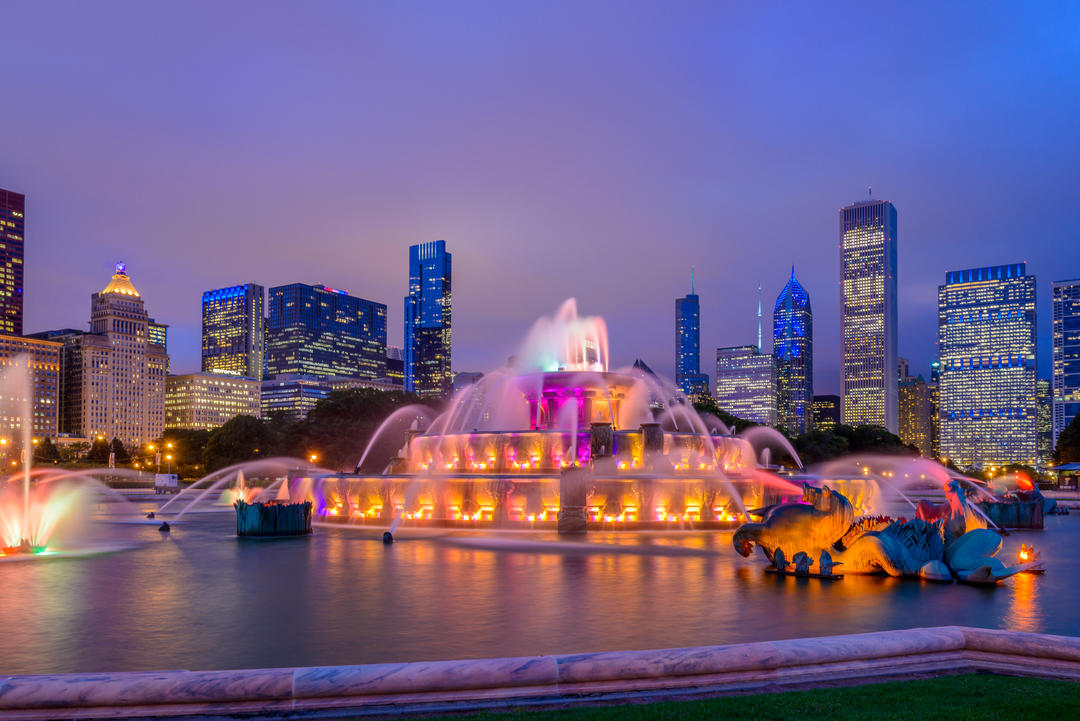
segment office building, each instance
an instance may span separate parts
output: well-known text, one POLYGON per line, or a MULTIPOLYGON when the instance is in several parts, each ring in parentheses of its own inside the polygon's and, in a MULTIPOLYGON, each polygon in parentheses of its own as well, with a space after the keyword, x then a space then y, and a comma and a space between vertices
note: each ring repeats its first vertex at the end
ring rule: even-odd
POLYGON ((691 278, 691 293, 675 300, 675 376, 676 384, 684 394, 692 398, 708 395, 709 380, 707 374, 700 373, 700 308, 699 299, 695 292, 694 274, 692 269, 691 278))
POLYGON ((0 188, 0 334, 21 335, 23 331, 24 250, 25 222, 25 195, 0 188))
POLYGON ((268 376, 297 375, 325 378, 336 376, 378 378, 386 376, 386 305, 349 295, 346 291, 332 289, 326 286, 295 283, 269 289, 269 300, 267 358, 268 376))
POLYGON ((182 375, 166 376, 165 414, 165 429, 212 430, 241 415, 261 417, 261 383, 254 379, 225 374, 200 372, 182 375))
POLYGON ((938 346, 940 365, 941 454, 961 467, 981 467, 1014 463, 1035 465, 1037 453, 1036 370, 1036 279, 1026 273, 1026 266, 1022 263, 947 272, 945 284, 939 287, 939 323, 938 346))
POLYGON ((386 364, 386 377, 404 387, 404 353, 401 347, 388 345, 387 349, 386 364))
POLYGON ((1053 446, 1052 397, 1051 382, 1044 379, 1038 379, 1036 383, 1037 445, 1037 464, 1041 469, 1053 465, 1053 446))
POLYGON ((149 341, 149 317, 140 293, 132 283, 123 263, 118 263, 110 281, 102 291, 92 295, 89 333, 48 332, 42 335, 64 341, 62 356, 61 432, 92 438, 101 437, 106 440, 116 438, 129 447, 149 442, 159 437, 164 429, 165 380, 168 357, 163 347, 149 341))
POLYGON ((814 396, 813 405, 813 430, 832 431, 840 422, 840 412, 841 400, 839 395, 824 394, 814 396))
POLYGON ((0 395, 0 433, 5 445, 10 441, 17 442, 22 437, 23 417, 29 411, 31 418, 31 433, 33 438, 56 437, 59 430, 60 355, 63 344, 59 342, 9 335, 0 335, 0 366, 10 372, 15 364, 29 364, 30 406, 27 411, 25 404, 26 398, 22 383, 17 381, 8 385, 6 392, 0 395))
POLYGON ((383 392, 401 392, 403 388, 401 383, 385 377, 376 379, 336 376, 325 379, 325 384, 333 391, 355 390, 359 389, 376 390, 383 392))
POLYGON ((797 435, 810 430, 813 424, 813 322, 811 304, 807 293, 796 277, 793 266, 791 276, 776 300, 773 318, 773 354, 776 366, 777 404, 777 422, 790 433, 797 435))
POLYGON ((756 345, 718 348, 716 352, 716 402, 719 408, 739 418, 761 424, 772 426, 776 424, 776 372, 773 354, 762 354, 756 345))
POLYGON ((883 426, 895 434, 898 429, 897 383, 897 212, 890 201, 871 200, 840 208, 841 291, 842 295, 842 349, 843 393, 841 414, 843 423, 850 426, 869 425, 883 426))
POLYGON ((441 397, 449 394, 453 378, 451 359, 452 336, 451 329, 451 304, 452 256, 446 250, 445 240, 440 240, 409 246, 409 294, 404 300, 404 389, 423 397, 441 397))
POLYGON ((934 458, 935 410, 931 384, 926 382, 921 375, 913 378, 905 373, 898 386, 899 437, 904 444, 916 447, 922 457, 934 458))
POLYGON ((1080 279, 1052 282, 1052 446, 1056 448, 1058 438, 1080 411, 1080 279))
POLYGON ((261 405, 263 418, 269 418, 279 414, 294 420, 304 419, 318 402, 328 397, 332 390, 327 380, 314 377, 295 374, 283 374, 261 381, 261 405))
POLYGON ((202 371, 212 373, 225 373, 260 380, 263 376, 265 361, 265 329, 264 288, 254 282, 204 292, 202 298, 202 371))

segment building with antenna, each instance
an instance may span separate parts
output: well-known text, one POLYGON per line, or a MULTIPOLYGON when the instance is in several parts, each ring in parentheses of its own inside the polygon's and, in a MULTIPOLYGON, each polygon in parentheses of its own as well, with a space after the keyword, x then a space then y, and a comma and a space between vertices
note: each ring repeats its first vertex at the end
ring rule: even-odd
POLYGON ((675 376, 677 385, 688 397, 695 398, 709 394, 709 375, 700 373, 700 303, 695 291, 694 269, 691 268, 691 293, 675 300, 675 376))
MULTIPOLYGON (((811 304, 808 294, 797 279, 792 265, 791 276, 778 297, 774 307, 773 352, 776 368, 777 406, 777 423, 793 434, 801 434, 810 430, 813 424, 813 322, 811 304)), ((759 299, 759 346, 760 342, 760 303, 759 299)))

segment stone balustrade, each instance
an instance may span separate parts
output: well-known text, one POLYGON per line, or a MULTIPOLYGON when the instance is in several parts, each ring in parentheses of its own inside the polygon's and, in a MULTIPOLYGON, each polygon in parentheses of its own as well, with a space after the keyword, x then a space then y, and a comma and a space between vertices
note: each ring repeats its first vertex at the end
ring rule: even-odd
POLYGON ((959 673, 984 672, 1080 680, 1080 638, 961 627, 940 627, 707 647, 470 660, 248 670, 139 672, 9 676, 0 678, 0 719, 79 719, 225 715, 285 718, 309 715, 388 715, 520 706, 648 700, 855 683, 959 673))

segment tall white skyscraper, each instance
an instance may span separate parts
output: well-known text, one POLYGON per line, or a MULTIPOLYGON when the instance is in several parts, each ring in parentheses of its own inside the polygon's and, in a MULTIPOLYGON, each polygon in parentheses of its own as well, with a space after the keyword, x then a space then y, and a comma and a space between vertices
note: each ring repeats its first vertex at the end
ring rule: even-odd
POLYGON ((845 425, 879 425, 894 433, 898 433, 897 320, 897 212, 890 201, 871 200, 840 208, 840 275, 842 296, 843 352, 842 362, 844 386, 841 419, 845 425))
POLYGON ((981 467, 1011 463, 1034 465, 1037 457, 1036 358, 1036 277, 1027 275, 1024 263, 954 271, 946 274, 946 284, 939 287, 939 327, 938 346, 941 369, 940 374, 941 454, 962 467, 981 467))

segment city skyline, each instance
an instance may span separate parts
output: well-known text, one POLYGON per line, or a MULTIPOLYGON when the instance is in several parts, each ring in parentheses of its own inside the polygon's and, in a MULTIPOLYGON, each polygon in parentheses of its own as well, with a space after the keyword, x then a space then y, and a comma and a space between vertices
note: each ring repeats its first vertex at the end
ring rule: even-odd
MULTIPOLYGON (((900 350, 922 373, 935 356, 936 286, 947 269, 1025 260, 1040 280, 1039 318, 1049 318, 1049 281, 1077 276, 1080 259, 1069 220, 1044 208, 1075 206, 1080 188, 1071 180, 1080 155, 1068 121, 1078 108, 1077 48, 1063 28, 1076 27, 1078 9, 1035 8, 1018 18, 998 8, 982 8, 975 30, 965 9, 934 7, 936 21, 930 29, 891 31, 890 9, 775 9, 752 20, 739 10, 683 9, 650 18, 631 17, 604 3, 582 9, 582 26, 514 7, 501 19, 561 38, 566 50, 556 68, 541 65, 528 50, 486 33, 473 9, 312 8, 314 26, 297 38, 283 10, 260 9, 265 26, 235 47, 249 13, 238 5, 224 10, 211 30, 197 25, 197 13, 135 7, 72 8, 62 22, 34 6, 9 6, 4 19, 19 30, 2 51, 27 70, 11 80, 21 108, 4 122, 18 142, 7 149, 0 187, 27 194, 26 332, 80 324, 84 297, 118 258, 139 269, 142 289, 169 330, 174 373, 199 370, 199 294, 251 278, 266 286, 321 281, 388 305, 389 343, 401 345, 401 252, 413 243, 446 237, 456 255, 454 368, 483 371, 501 365, 532 322, 570 296, 608 321, 615 365, 629 365, 636 357, 671 376, 669 299, 683 294, 685 267, 696 265, 704 350, 754 342, 756 286, 778 291, 793 261, 814 302, 820 347, 836 346, 840 327, 834 255, 836 208, 865 196, 866 184, 903 210, 904 233, 899 252, 900 350), (815 27, 851 35, 862 60, 800 52, 815 27), (434 85, 462 100, 447 117, 429 121, 420 90, 434 85), (204 63, 175 64, 193 33, 202 38, 204 63), (867 102, 856 107, 835 92, 837 85, 869 87, 867 102), (84 118, 82 96, 90 76, 101 103, 84 118), (162 31, 147 45, 131 27, 140 23, 162 31), (377 29, 383 43, 350 43, 356 34, 377 29), (729 45, 758 60, 740 65, 723 52, 729 45), (446 53, 448 43, 472 48, 465 58, 446 53), (627 73, 647 79, 631 88, 616 81, 627 73), (611 28, 601 39, 584 29, 597 22, 611 28), (384 98, 378 113, 367 113, 372 93, 384 98), (739 32, 760 21, 770 33, 739 32), (484 70, 497 65, 510 84, 484 70), (152 79, 175 78, 168 90, 152 79)), ((839 391, 839 358, 819 353, 814 388, 839 391)), ((1049 330, 1040 324, 1040 377, 1049 377, 1049 330)))

